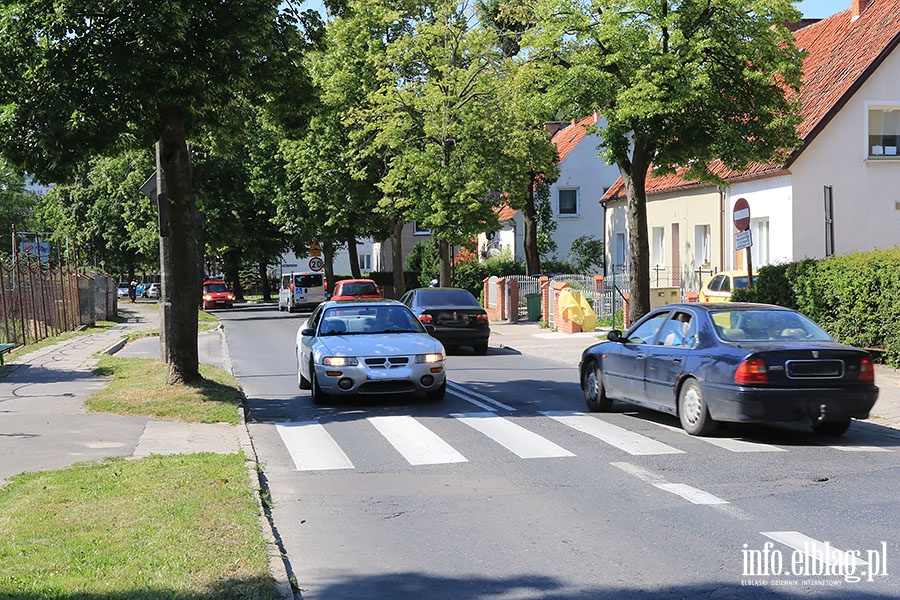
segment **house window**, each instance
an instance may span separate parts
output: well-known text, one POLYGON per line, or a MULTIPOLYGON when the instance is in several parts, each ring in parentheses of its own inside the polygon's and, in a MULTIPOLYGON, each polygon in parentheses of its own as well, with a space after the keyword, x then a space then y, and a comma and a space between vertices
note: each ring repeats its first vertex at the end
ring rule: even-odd
POLYGON ((708 266, 711 264, 710 235, 710 225, 695 225, 695 242, 694 267, 698 268, 702 266, 708 266))
POLYGON ((432 231, 423 227, 419 226, 418 222, 414 221, 413 226, 414 231, 413 232, 414 235, 430 235, 432 231))
POLYGON ((372 255, 368 253, 364 254, 358 254, 358 259, 359 267, 361 271, 372 271, 372 255))
POLYGON ((624 272, 626 261, 626 237, 625 232, 615 232, 615 253, 614 266, 615 272, 619 273, 624 272))
POLYGON ((665 229, 662 227, 652 227, 652 245, 651 252, 653 266, 665 266, 665 229))
POLYGON ((577 189, 558 189, 558 214, 561 216, 573 216, 578 214, 578 208, 577 189))
POLYGON ((752 238, 751 253, 754 270, 762 266, 768 265, 770 261, 769 246, 769 221, 766 217, 765 219, 751 220, 751 240, 752 238))
POLYGON ((900 145, 900 106, 869 105, 868 110, 867 135, 867 154, 869 159, 898 159, 898 145, 900 145))

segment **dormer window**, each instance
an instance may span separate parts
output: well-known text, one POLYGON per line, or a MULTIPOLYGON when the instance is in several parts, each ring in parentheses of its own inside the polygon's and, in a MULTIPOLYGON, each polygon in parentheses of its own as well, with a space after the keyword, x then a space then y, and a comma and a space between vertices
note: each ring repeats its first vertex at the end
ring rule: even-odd
POLYGON ((898 160, 898 145, 900 145, 900 102, 896 105, 872 104, 868 105, 867 126, 867 157, 871 160, 898 160))

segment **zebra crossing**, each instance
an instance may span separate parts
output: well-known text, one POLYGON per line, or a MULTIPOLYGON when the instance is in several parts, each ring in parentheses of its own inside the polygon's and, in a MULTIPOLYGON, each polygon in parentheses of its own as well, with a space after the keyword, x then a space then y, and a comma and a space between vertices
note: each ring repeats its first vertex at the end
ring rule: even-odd
MULTIPOLYGON (((680 428, 652 421, 641 421, 658 426, 669 443, 657 439, 648 432, 639 433, 609 422, 602 415, 568 411, 543 411, 536 414, 564 427, 632 456, 643 456, 684 454, 689 451, 672 445, 670 438, 674 437, 693 447, 697 444, 708 444, 731 453, 753 453, 786 452, 786 448, 764 443, 737 439, 689 436, 680 428)), ((484 410, 450 414, 451 423, 459 423, 485 437, 508 452, 522 459, 570 458, 576 456, 575 452, 520 424, 515 410, 482 394, 451 384, 450 389, 453 394, 484 410), (510 414, 498 414, 501 408, 510 414)), ((423 422, 428 419, 404 415, 388 416, 372 416, 361 420, 372 428, 411 466, 463 463, 470 459, 423 422)), ((278 422, 275 426, 298 472, 355 469, 355 465, 328 430, 333 424, 317 420, 278 422)), ((892 452, 890 448, 856 445, 849 442, 829 447, 841 451, 870 452, 892 452)), ((529 423, 534 415, 529 415, 529 423)))

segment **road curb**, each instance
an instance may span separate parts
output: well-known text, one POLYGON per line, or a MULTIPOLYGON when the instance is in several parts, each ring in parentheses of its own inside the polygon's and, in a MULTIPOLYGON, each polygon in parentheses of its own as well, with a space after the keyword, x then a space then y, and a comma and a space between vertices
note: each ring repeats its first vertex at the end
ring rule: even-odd
POLYGON ((288 558, 279 539, 272 515, 270 510, 263 501, 263 497, 270 497, 268 488, 261 473, 258 457, 254 446, 245 419, 243 407, 238 407, 239 419, 238 435, 240 448, 245 457, 245 462, 251 487, 255 493, 259 514, 260 526, 266 540, 269 570, 275 582, 278 598, 282 600, 295 600, 291 579, 288 558))

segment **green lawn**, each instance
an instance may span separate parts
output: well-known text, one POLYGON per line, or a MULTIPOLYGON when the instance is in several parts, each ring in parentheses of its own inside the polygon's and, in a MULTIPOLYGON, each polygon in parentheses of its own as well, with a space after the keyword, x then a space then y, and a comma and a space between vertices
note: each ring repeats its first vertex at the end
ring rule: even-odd
POLYGON ((200 364, 199 369, 204 380, 190 384, 166 385, 167 365, 159 360, 136 358, 119 358, 113 355, 103 355, 94 370, 94 374, 112 377, 112 381, 105 387, 91 396, 85 404, 87 411, 137 415, 181 420, 187 422, 214 423, 220 422, 238 424, 237 407, 241 405, 242 397, 238 381, 231 375, 216 367, 200 364))
POLYGON ((275 583, 269 573, 267 546, 261 532, 258 507, 242 455, 194 454, 170 456, 155 455, 141 460, 108 459, 98 463, 84 463, 54 472, 27 473, 12 478, 0 493, 0 598, 21 600, 86 598, 91 600, 160 599, 207 600, 269 599, 276 597, 275 583))

